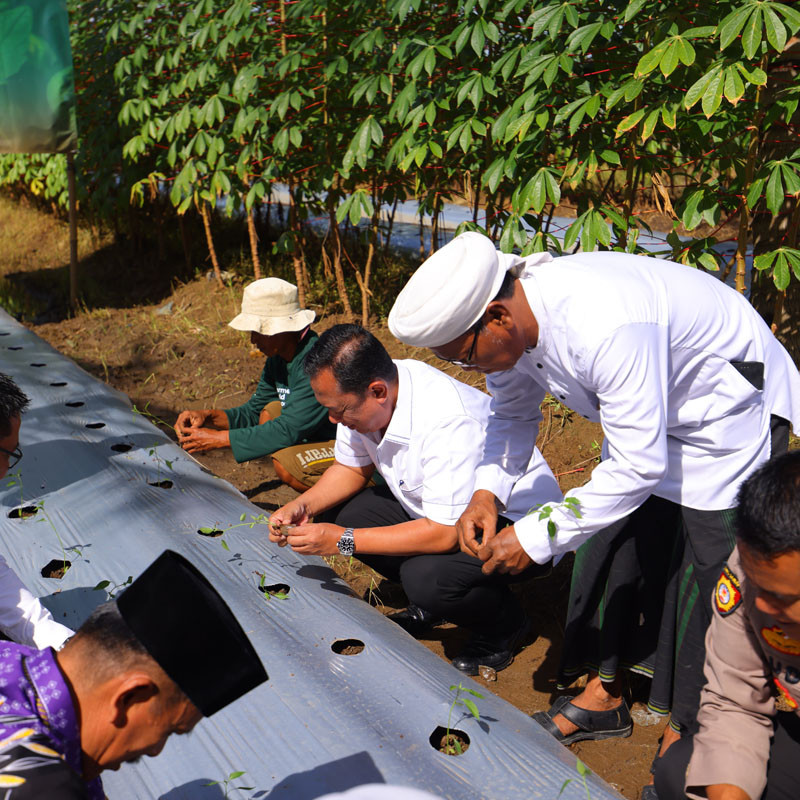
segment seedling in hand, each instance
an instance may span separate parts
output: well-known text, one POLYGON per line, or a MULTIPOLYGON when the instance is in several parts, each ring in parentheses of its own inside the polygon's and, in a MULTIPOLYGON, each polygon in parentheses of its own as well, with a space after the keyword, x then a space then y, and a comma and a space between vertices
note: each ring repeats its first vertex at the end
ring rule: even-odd
POLYGON ((579 499, 572 496, 566 496, 562 503, 555 506, 548 504, 539 504, 531 509, 527 514, 532 514, 538 511, 538 520, 541 521, 547 519, 547 529, 550 540, 555 539, 558 529, 556 522, 551 517, 552 513, 558 508, 571 512, 577 519, 582 519, 582 513, 580 510, 580 503, 579 499))

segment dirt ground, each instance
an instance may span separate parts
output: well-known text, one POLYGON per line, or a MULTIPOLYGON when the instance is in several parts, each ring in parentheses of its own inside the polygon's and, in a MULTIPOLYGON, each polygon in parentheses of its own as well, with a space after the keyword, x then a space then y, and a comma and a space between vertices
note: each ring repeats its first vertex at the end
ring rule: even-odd
MULTIPOLYGON (((91 242, 83 231, 79 244, 85 257, 81 268, 95 276, 106 258, 118 266, 118 280, 105 299, 73 316, 48 313, 55 321, 29 325, 36 333, 95 376, 127 394, 134 405, 175 438, 170 426, 184 408, 231 407, 245 401, 255 387, 263 362, 259 353, 251 353, 247 337, 225 325, 238 311, 241 282, 220 290, 204 276, 205 267, 197 266, 200 276, 171 286, 158 270, 138 265, 103 243, 91 242)), ((534 624, 529 646, 487 688, 527 713, 548 708, 553 698, 571 570, 571 557, 567 557, 547 576, 517 587, 520 596, 534 624)), ((0 297, 6 307, 34 319, 42 304, 38 286, 62 287, 66 284, 67 236, 65 225, 30 209, 20 208, 0 196, 0 297), (35 280, 33 295, 25 289, 35 280)), ((598 459, 602 436, 599 425, 591 424, 548 396, 538 443, 564 490, 586 483, 598 459)), ((636 726, 630 738, 572 745, 572 751, 627 798, 636 798, 645 781, 663 723, 636 726)), ((207 467, 240 489, 253 503, 270 512, 296 495, 278 482, 268 462, 236 464, 229 452, 217 450, 199 457, 207 467)), ((384 614, 404 606, 403 593, 383 583, 372 591, 378 579, 367 567, 335 557, 329 561, 359 595, 368 597, 384 614)), ((436 360, 428 353, 398 344, 382 324, 372 328, 393 356, 422 358, 474 384, 482 380, 436 360)), ((441 626, 423 643, 443 658, 455 656, 465 639, 464 632, 452 626, 441 626)), ((342 320, 331 314, 321 317, 315 327, 319 331, 342 320)), ((632 687, 634 700, 647 694, 644 682, 632 687)))

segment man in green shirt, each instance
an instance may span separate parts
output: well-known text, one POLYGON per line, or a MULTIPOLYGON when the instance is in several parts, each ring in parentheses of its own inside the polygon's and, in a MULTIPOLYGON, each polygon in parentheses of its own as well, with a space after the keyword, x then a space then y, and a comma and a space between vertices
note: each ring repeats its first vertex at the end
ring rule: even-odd
POLYGON ((191 454, 230 446, 237 463, 271 455, 277 475, 281 480, 299 491, 309 488, 332 462, 336 426, 328 420, 328 411, 317 402, 303 367, 306 355, 318 338, 310 327, 316 312, 300 308, 296 287, 278 278, 266 278, 251 283, 244 290, 241 313, 228 324, 235 329, 250 332, 250 342, 267 357, 256 391, 246 403, 236 408, 188 410, 181 412, 175 426, 180 445, 191 454))

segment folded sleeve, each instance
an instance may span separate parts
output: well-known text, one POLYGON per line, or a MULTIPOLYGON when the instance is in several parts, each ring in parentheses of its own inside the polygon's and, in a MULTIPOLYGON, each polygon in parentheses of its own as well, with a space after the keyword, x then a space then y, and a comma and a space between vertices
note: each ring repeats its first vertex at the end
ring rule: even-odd
POLYGON ((373 461, 363 440, 363 435, 342 425, 337 425, 336 441, 334 451, 334 457, 337 462, 346 466, 361 467, 371 465, 373 461))
POLYGON ((621 326, 588 352, 582 360, 585 365, 578 377, 582 384, 596 393, 599 401, 601 424, 605 435, 608 457, 595 468, 589 483, 568 493, 574 500, 572 506, 563 503, 554 506, 549 519, 556 525, 556 535, 551 537, 548 531, 548 520, 538 520, 538 514, 532 514, 515 523, 515 530, 523 548, 537 563, 545 563, 551 558, 576 549, 594 534, 638 508, 663 479, 667 471, 667 389, 669 354, 668 332, 663 325, 637 323, 621 326))

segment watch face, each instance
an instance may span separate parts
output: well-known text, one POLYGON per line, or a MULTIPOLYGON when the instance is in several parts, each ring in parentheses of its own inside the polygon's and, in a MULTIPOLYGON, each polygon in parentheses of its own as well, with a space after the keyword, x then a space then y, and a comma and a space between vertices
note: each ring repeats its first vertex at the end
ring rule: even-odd
POLYGON ((354 553, 354 539, 352 533, 345 532, 340 538, 336 544, 341 555, 351 557, 354 553))

